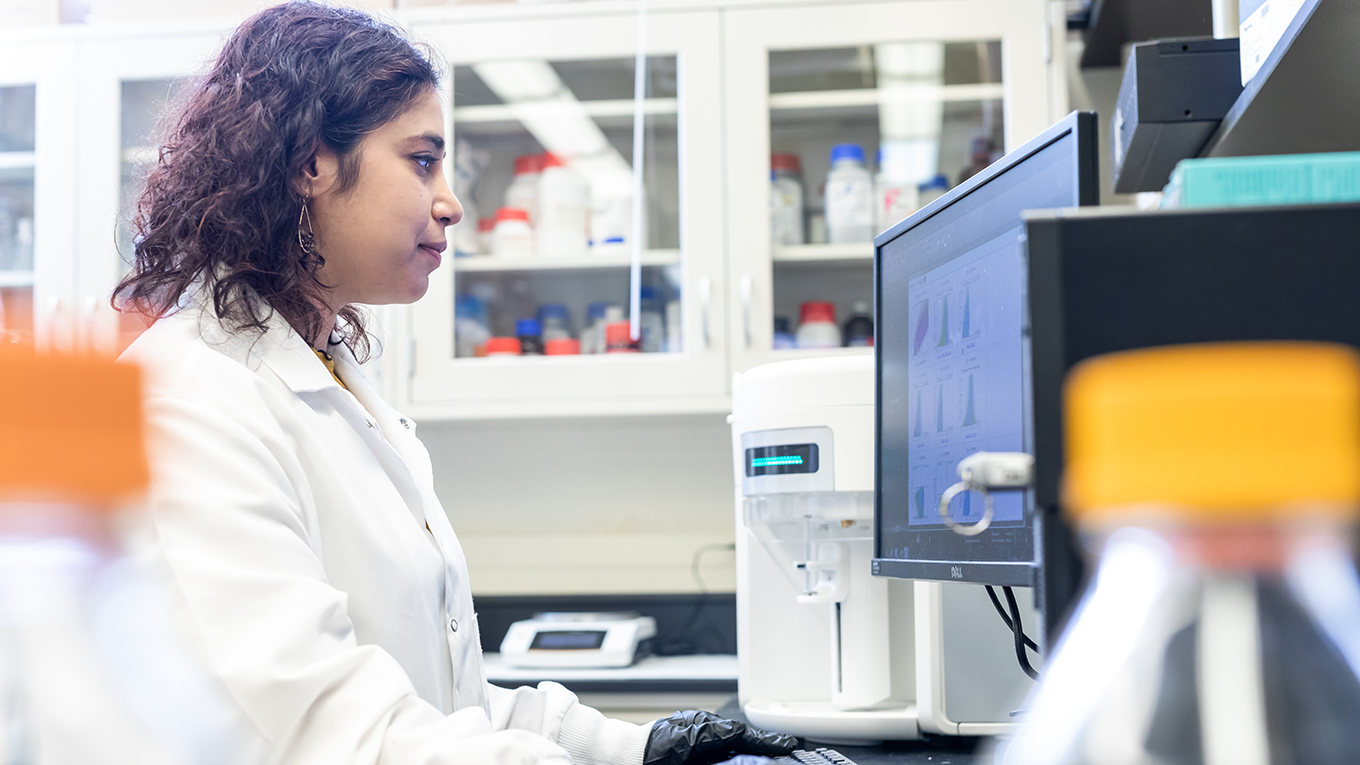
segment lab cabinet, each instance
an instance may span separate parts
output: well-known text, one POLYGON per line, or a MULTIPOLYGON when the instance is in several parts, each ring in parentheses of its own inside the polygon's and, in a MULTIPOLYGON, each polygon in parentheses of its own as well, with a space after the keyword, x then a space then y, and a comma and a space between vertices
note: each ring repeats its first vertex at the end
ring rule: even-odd
POLYGON ((74 274, 72 220, 73 202, 70 196, 70 180, 76 172, 74 146, 74 66, 71 43, 62 39, 43 39, 40 34, 23 41, 7 34, 0 42, 0 343, 20 341, 71 347, 74 329, 69 312, 74 274))
MULTIPOLYGON (((782 358, 870 352, 862 348, 787 348, 807 304, 820 302, 838 329, 871 304, 871 237, 884 220, 846 240, 839 216, 840 187, 827 188, 834 146, 856 145, 871 204, 896 187, 899 217, 940 189, 921 189, 938 175, 951 187, 972 167, 1023 142, 1064 113, 1062 4, 1036 0, 870 0, 856 3, 756 0, 609 2, 461 5, 399 9, 396 19, 436 53, 447 122, 447 174, 466 209, 425 297, 413 305, 375 308, 381 354, 368 368, 386 397, 420 420, 727 412, 732 373, 782 358), (536 210, 528 248, 496 238, 497 211, 523 204, 521 171, 547 152, 563 159, 555 189, 586 212, 565 247, 548 209, 536 210), (589 351, 607 346, 601 315, 638 322, 623 337, 634 352, 488 357, 488 337, 517 337, 520 319, 538 319, 541 333, 567 331, 589 351), (771 174, 787 189, 792 176, 802 197, 793 210, 771 174)), ((131 263, 135 198, 153 162, 166 109, 210 63, 231 25, 55 29, 39 40, 5 33, 0 58, 0 286, 6 327, 60 346, 120 350, 144 328, 141 318, 113 312, 107 298, 131 263)))
MULTIPOLYGON (((871 350, 807 348, 835 341, 834 332, 799 334, 804 319, 830 319, 842 329, 853 316, 872 312, 872 237, 1049 125, 1065 110, 1065 93, 1054 92, 1054 42, 1066 35, 1060 18, 1041 0, 943 0, 915 2, 804 5, 799 7, 733 9, 724 15, 726 142, 743 150, 729 152, 727 159, 730 351, 733 372, 781 359, 871 350), (790 205, 780 183, 801 192, 801 204, 790 205)), ((857 342, 842 331, 841 346, 857 342)))
POLYGON ((722 286, 724 275, 720 37, 720 14, 711 9, 695 11, 621 12, 493 19, 427 18, 407 22, 417 36, 433 44, 445 58, 449 148, 448 172, 464 206, 464 221, 450 231, 451 246, 425 297, 408 311, 406 408, 417 416, 489 417, 543 414, 714 411, 724 406, 728 372, 722 286), (519 322, 536 320, 545 346, 550 325, 580 341, 564 355, 497 355, 495 343, 535 332, 519 322), (604 324, 631 320, 636 305, 638 333, 626 332, 622 344, 605 337, 604 324), (632 345, 626 352, 603 352, 605 344, 632 345), (550 173, 564 184, 562 189, 550 188, 550 173), (559 211, 581 205, 574 219, 559 211), (513 238, 528 229, 528 241, 513 238))

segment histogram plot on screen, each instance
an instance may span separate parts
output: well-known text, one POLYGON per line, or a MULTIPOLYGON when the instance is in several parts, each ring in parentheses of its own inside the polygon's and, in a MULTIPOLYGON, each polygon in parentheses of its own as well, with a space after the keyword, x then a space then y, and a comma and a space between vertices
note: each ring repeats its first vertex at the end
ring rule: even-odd
POLYGON ((925 434, 925 426, 923 420, 923 388, 919 388, 915 393, 915 407, 912 428, 912 436, 915 438, 922 438, 925 434))
POLYGON ((912 346, 912 356, 919 353, 929 332, 930 326, 930 304, 928 299, 919 302, 913 307, 914 323, 912 346))
POLYGON ((960 404, 961 408, 961 417, 960 421, 961 427, 966 428, 977 426, 980 422, 978 414, 978 403, 979 393, 975 374, 971 371, 966 374, 966 382, 961 388, 960 404))
POLYGON ((949 295, 945 294, 940 296, 940 325, 936 347, 944 347, 950 344, 951 340, 950 336, 949 295))

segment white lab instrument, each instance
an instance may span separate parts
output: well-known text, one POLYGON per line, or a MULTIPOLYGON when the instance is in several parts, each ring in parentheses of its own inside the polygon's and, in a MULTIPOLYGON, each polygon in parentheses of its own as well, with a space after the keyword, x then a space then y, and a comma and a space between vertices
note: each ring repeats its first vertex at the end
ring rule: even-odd
MULTIPOLYGON (((746 717, 756 725, 825 742, 849 743, 918 738, 924 732, 965 735, 1000 734, 1014 727, 1010 712, 1018 708, 1032 684, 1017 667, 1013 639, 980 585, 881 578, 872 575, 874 504, 874 359, 870 355, 781 362, 758 367, 738 376, 734 383, 732 426, 736 477, 739 699, 746 717)), ((1035 624, 1033 611, 1025 605, 1025 615, 1035 624)))
POLYGON ((630 612, 600 612, 596 613, 539 613, 530 619, 516 622, 511 625, 500 647, 502 660, 507 666, 526 667, 626 667, 650 653, 657 632, 655 618, 630 612))

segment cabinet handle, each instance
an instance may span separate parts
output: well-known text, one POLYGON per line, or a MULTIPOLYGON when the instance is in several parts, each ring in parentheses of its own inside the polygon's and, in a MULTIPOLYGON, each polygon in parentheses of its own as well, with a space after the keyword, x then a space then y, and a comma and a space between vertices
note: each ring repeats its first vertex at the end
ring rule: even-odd
POLYGON ((709 312, 711 289, 711 280, 707 277, 701 277, 698 284, 701 318, 702 335, 704 350, 711 350, 711 342, 709 312))
POLYGON ((750 349, 753 345, 751 317, 752 279, 751 275, 743 275, 740 279, 739 286, 742 308, 744 334, 745 348, 750 349))
POLYGON ((413 336, 407 338, 406 369, 406 375, 409 380, 413 380, 416 373, 416 340, 413 336))

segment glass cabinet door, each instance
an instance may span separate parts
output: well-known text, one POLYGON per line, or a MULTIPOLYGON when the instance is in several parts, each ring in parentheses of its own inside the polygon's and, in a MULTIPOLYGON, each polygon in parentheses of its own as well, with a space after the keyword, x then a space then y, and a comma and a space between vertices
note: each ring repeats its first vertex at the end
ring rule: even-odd
POLYGON ((116 283, 129 271, 133 258, 135 204, 146 177, 157 161, 163 117, 184 88, 209 65, 223 39, 219 35, 198 33, 148 38, 132 35, 82 41, 80 51, 81 167, 80 199, 82 208, 80 258, 76 292, 81 341, 84 346, 119 353, 148 326, 143 316, 112 311, 109 300, 116 283))
POLYGON ((419 34, 443 40, 451 65, 446 84, 450 117, 448 170, 465 216, 452 230, 445 264, 432 278, 430 293, 413 308, 413 403, 455 415, 580 405, 591 412, 663 396, 716 400, 725 392, 725 367, 720 330, 721 221, 716 14, 655 14, 647 20, 645 68, 639 82, 636 51, 638 17, 536 19, 414 27, 419 34))
POLYGON ((728 33, 730 140, 752 150, 731 154, 728 177, 734 206, 730 231, 737 370, 782 358, 866 351, 873 341, 872 238, 955 186, 1047 125, 1048 76, 1043 48, 1045 10, 1042 3, 947 1, 730 13, 728 33))
POLYGON ((35 326, 34 294, 35 272, 35 188, 36 84, 0 85, 0 342, 34 342, 35 326))

